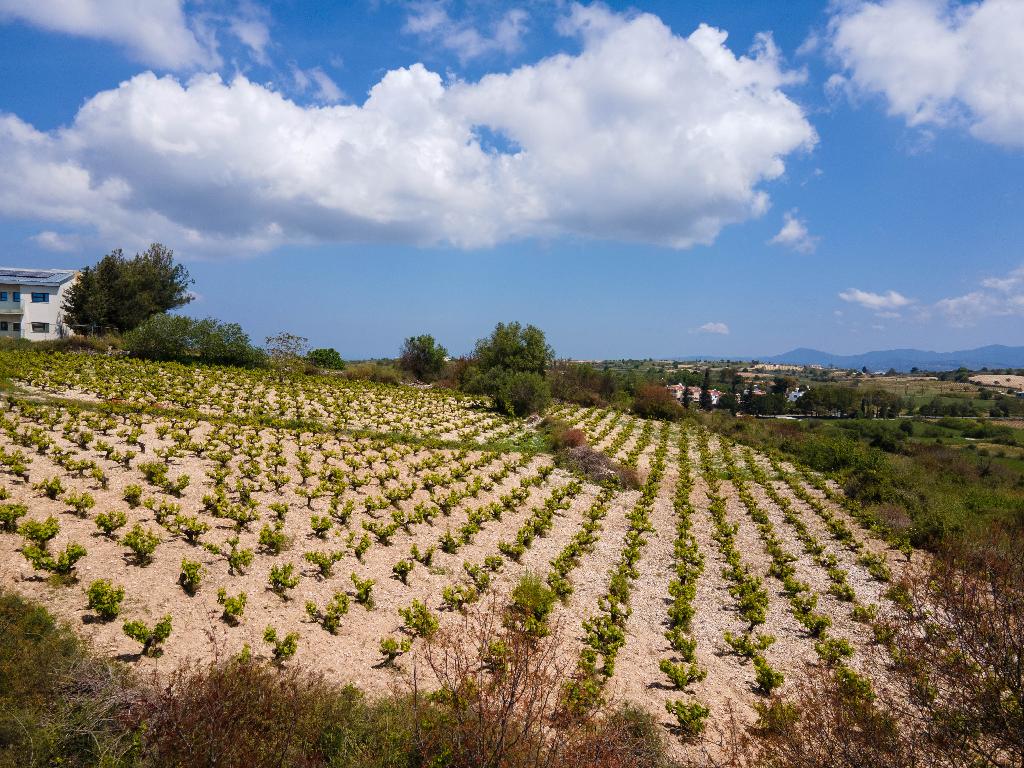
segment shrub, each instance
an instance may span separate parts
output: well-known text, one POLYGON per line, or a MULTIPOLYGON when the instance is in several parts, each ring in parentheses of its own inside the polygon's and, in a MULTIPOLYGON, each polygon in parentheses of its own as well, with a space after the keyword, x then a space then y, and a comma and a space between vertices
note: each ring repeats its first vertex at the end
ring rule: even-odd
POLYGON ((174 521, 175 529, 190 543, 195 545, 202 534, 210 530, 210 526, 206 523, 195 516, 191 516, 177 515, 174 521))
POLYGON ((127 521, 127 517, 125 513, 121 511, 114 511, 110 512, 97 514, 95 521, 98 529, 109 537, 113 537, 119 529, 126 525, 127 521))
POLYGON ((110 621, 118 616, 125 593, 123 587, 114 585, 109 579, 100 579, 92 582, 86 591, 88 600, 87 607, 92 610, 104 621, 110 621))
POLYGON ((498 410, 513 416, 525 416, 536 413, 542 413, 547 407, 550 401, 550 390, 547 380, 540 374, 529 372, 504 371, 492 375, 486 383, 484 393, 491 395, 498 410))
POLYGON ((282 638, 278 636, 277 630, 273 626, 269 626, 265 629, 263 637, 265 641, 271 645, 271 650, 273 659, 276 664, 281 664, 296 654, 299 635, 295 632, 290 632, 282 638))
POLYGON ((287 599, 287 591, 297 586, 301 578, 294 571, 294 566, 290 563, 271 566, 268 578, 270 589, 283 599, 287 599))
POLYGON ((44 549, 32 544, 26 545, 22 550, 23 554, 29 561, 35 569, 49 572, 60 577, 71 577, 77 562, 87 554, 86 548, 76 543, 68 543, 63 550, 55 555, 44 549))
POLYGON ((186 558, 181 561, 181 568, 179 576, 179 582, 186 593, 190 595, 194 595, 198 591, 205 573, 205 569, 200 562, 190 560, 186 558))
POLYGON ((398 609, 402 618, 405 629, 413 635, 419 637, 428 637, 438 630, 439 620, 427 607, 424 603, 418 600, 414 600, 408 607, 398 609))
POLYGON ((310 351, 307 355, 307 360, 320 369, 344 371, 345 363, 338 351, 333 348, 318 348, 310 351))
POLYGON ((670 700, 665 703, 667 711, 676 717, 678 725, 685 735, 692 738, 700 735, 704 730, 706 720, 710 713, 710 709, 696 701, 686 702, 679 700, 670 700))
POLYGON ((56 500, 65 490, 63 485, 59 477, 54 477, 39 482, 33 485, 33 489, 40 491, 43 495, 52 500, 56 500))
POLYGON ((232 625, 237 625, 242 617, 247 601, 247 595, 244 591, 233 597, 228 595, 224 588, 219 588, 217 594, 217 603, 223 607, 222 616, 226 622, 232 625))
POLYGON ((328 552, 312 551, 304 552, 304 559, 311 564, 316 566, 321 577, 326 578, 330 577, 335 563, 342 559, 344 555, 343 551, 328 552))
POLYGON ((65 496, 65 502, 73 509, 77 516, 85 518, 89 510, 95 506, 95 500, 93 496, 87 492, 79 493, 70 490, 65 496))
POLYGON ((516 322, 507 324, 499 323, 488 338, 479 340, 476 345, 472 368, 465 373, 464 387, 466 391, 490 396, 499 411, 519 416, 542 412, 550 401, 550 387, 544 375, 553 357, 553 352, 546 342, 544 333, 532 325, 524 327, 516 322))
POLYGON ((11 533, 17 531, 18 525, 18 520, 26 515, 28 511, 28 507, 24 504, 8 503, 0 504, 0 531, 11 533))
POLYGON ((387 384, 399 384, 403 380, 400 371, 389 365, 372 362, 364 362, 347 366, 344 372, 346 378, 354 380, 364 380, 387 384))
POLYGON ((335 634, 340 626, 342 617, 347 614, 350 604, 349 596, 345 592, 337 591, 321 613, 315 601, 307 601, 305 608, 307 614, 311 620, 318 623, 331 634, 335 634))
POLYGON ((267 552, 273 554, 279 554, 289 546, 289 540, 283 529, 283 524, 278 520, 273 526, 269 525, 264 525, 260 532, 258 541, 261 548, 267 552))
POLYGON ((204 363, 253 367, 267 365, 266 353, 253 346, 248 336, 239 325, 232 323, 222 323, 211 318, 201 320, 179 315, 158 314, 153 316, 124 336, 124 347, 133 356, 149 360, 186 362, 197 361, 204 363))
POLYGON ((758 655, 753 658, 753 662, 755 670, 755 675, 756 687, 758 691, 766 695, 770 695, 774 689, 780 686, 784 681, 784 677, 782 673, 774 670, 762 656, 758 655))
POLYGON ((393 576, 404 584, 408 586, 408 577, 414 567, 415 561, 403 559, 397 562, 392 568, 393 576))
POLYGON ((519 580, 511 595, 511 600, 507 609, 506 622, 510 627, 535 637, 541 637, 547 635, 549 631, 547 620, 558 598, 538 574, 528 571, 519 580))
POLYGON ((142 621, 136 620, 127 622, 122 626, 125 634, 143 645, 141 655, 153 657, 162 655, 162 645, 171 634, 172 626, 172 617, 168 614, 164 616, 151 628, 142 621))
POLYGON ((315 536, 319 538, 326 538, 333 524, 333 519, 329 516, 324 516, 312 515, 310 519, 311 528, 315 536))
POLYGON ((11 592, 0 588, 0 730, 0 764, 11 767, 74 766, 103 766, 107 768, 128 768, 137 765, 134 754, 136 746, 128 735, 123 719, 125 699, 132 695, 132 683, 123 665, 90 652, 87 645, 67 623, 56 621, 41 604, 27 601, 11 592))
POLYGON ((243 573, 252 563, 254 554, 251 549, 238 547, 239 539, 236 535, 228 539, 229 549, 227 554, 227 558, 229 566, 229 573, 234 574, 243 573))
POLYGON ((440 374, 444 367, 447 350, 436 342, 433 336, 427 335, 406 338, 399 356, 399 366, 419 380, 426 381, 434 379, 440 374))
POLYGON ((130 507, 134 508, 140 504, 143 492, 143 490, 141 486, 137 484, 131 484, 126 486, 123 497, 124 501, 128 503, 130 507))
POLYGON ((353 572, 350 577, 355 589, 355 599, 357 603, 365 606, 368 610, 372 610, 374 606, 372 591, 375 581, 371 579, 362 579, 353 572))
POLYGON ((632 410, 635 414, 644 418, 649 418, 667 420, 675 420, 685 415, 685 410, 666 387, 658 384, 648 384, 640 387, 634 397, 632 410))
POLYGON ((411 647, 411 641, 408 637, 400 640, 390 636, 381 639, 379 649, 384 658, 385 665, 392 665, 397 657, 409 651, 411 647))
POLYGON ((156 534, 143 528, 140 524, 136 523, 130 531, 121 539, 121 543, 132 551, 135 562, 140 565, 146 565, 152 561, 152 556, 160 540, 156 534))
POLYGON ((49 541, 56 537, 60 530, 59 523, 56 518, 51 515, 45 521, 32 520, 28 520, 21 524, 18 529, 18 533, 23 537, 38 547, 45 550, 48 545, 49 541))

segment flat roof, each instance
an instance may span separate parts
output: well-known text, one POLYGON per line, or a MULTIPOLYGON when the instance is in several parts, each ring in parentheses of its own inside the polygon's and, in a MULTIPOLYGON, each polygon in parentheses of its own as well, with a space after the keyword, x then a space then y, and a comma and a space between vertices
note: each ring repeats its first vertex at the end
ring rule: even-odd
POLYGON ((0 267, 0 283, 12 284, 49 286, 60 285, 74 278, 76 274, 75 270, 52 269, 39 269, 4 267, 0 267))

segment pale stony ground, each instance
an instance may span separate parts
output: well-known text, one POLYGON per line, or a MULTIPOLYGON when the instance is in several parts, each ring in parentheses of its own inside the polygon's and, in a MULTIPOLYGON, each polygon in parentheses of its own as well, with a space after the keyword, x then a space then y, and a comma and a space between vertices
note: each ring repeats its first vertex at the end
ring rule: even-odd
MULTIPOLYGON (((211 459, 187 452, 171 462, 171 478, 187 473, 193 481, 178 500, 148 486, 136 466, 173 442, 156 434, 160 417, 146 416, 142 440, 147 449, 127 469, 67 440, 58 428, 47 432, 60 448, 98 463, 111 479, 106 491, 89 479, 71 477, 47 455, 32 452, 28 483, 0 474, 12 501, 28 504, 30 518, 58 517, 62 532, 50 546, 60 550, 68 540, 84 544, 89 553, 78 565, 78 584, 55 586, 35 574, 20 553, 21 538, 0 533, 0 583, 42 602, 77 627, 103 653, 122 658, 144 672, 169 670, 185 660, 235 653, 248 643, 255 653, 267 654, 262 632, 269 625, 301 635, 296 662, 313 666, 338 682, 352 682, 374 692, 388 690, 412 669, 418 646, 393 669, 382 667, 378 646, 381 637, 402 635, 399 609, 419 598, 440 616, 443 626, 459 626, 459 614, 442 610, 441 593, 445 586, 464 581, 462 564, 498 554, 498 541, 510 541, 534 508, 573 479, 560 469, 530 491, 527 500, 490 522, 453 555, 436 549, 432 566, 416 565, 406 586, 392 577, 392 565, 409 555, 410 546, 435 546, 448 528, 454 533, 472 511, 489 504, 552 461, 545 455, 533 456, 503 479, 456 506, 449 515, 396 532, 389 546, 374 542, 360 563, 349 549, 330 577, 321 579, 303 557, 305 550, 343 549, 349 530, 362 534, 361 522, 387 519, 391 511, 365 512, 365 500, 383 490, 377 481, 347 494, 357 509, 346 527, 334 531, 325 542, 312 535, 305 499, 298 495, 296 435, 287 430, 249 429, 263 445, 280 439, 292 482, 278 492, 269 487, 254 494, 261 518, 240 534, 242 546, 257 550, 253 566, 243 575, 229 575, 226 560, 159 527, 146 507, 131 508, 121 499, 128 483, 143 485, 147 496, 175 502, 212 525, 201 541, 221 544, 233 533, 231 523, 203 512, 203 496, 211 491, 211 459), (162 541, 151 564, 139 567, 125 558, 125 546, 96 532, 95 514, 114 509, 124 510, 130 519, 160 533, 162 541), (352 592, 351 573, 376 580, 374 611, 353 603, 336 636, 305 618, 305 601, 325 603, 336 590, 352 592), (174 630, 160 659, 139 659, 137 644, 121 633, 122 620, 139 618, 151 623, 165 613, 172 614, 174 630), (127 595, 120 619, 109 623, 98 622, 86 608, 85 587, 95 578, 109 578, 125 587, 127 595), (66 486, 90 492, 98 501, 85 520, 74 515, 63 502, 45 498, 30 486, 54 475, 63 477, 66 486), (292 544, 278 556, 259 552, 257 537, 273 502, 286 502, 290 507, 284 530, 292 544), (286 600, 266 589, 271 565, 291 562, 303 578, 286 600), (223 622, 215 594, 222 585, 232 595, 245 590, 249 602, 237 627, 223 622), (201 561, 208 573, 198 594, 189 598, 177 583, 182 557, 201 561)), ((747 721, 757 700, 752 666, 731 653, 722 636, 745 629, 725 582, 693 439, 686 457, 679 457, 676 426, 671 427, 665 472, 651 516, 655 531, 647 535, 632 593, 626 640, 605 693, 614 701, 635 701, 651 709, 670 732, 674 721, 664 708, 670 699, 693 696, 712 708, 712 733, 731 706, 747 721), (694 628, 698 661, 709 673, 686 694, 672 690, 657 663, 671 654, 665 637, 676 522, 672 499, 679 471, 687 462, 692 476, 693 533, 706 560, 697 588, 694 628)), ((793 617, 778 581, 765 575, 771 559, 731 480, 723 480, 720 487, 744 562, 765 579, 771 601, 764 630, 777 638, 764 656, 789 678, 817 659, 813 643, 793 617)), ((568 638, 564 652, 568 667, 583 643, 582 621, 595 614, 621 550, 629 512, 639 495, 631 490, 614 496, 593 551, 570 576, 575 590, 553 618, 568 638)), ((309 434, 302 438, 313 454, 312 470, 341 463, 323 451, 350 451, 374 460, 361 473, 397 468, 399 477, 386 483, 415 482, 417 491, 395 507, 407 513, 430 498, 416 464, 440 452, 444 461, 435 473, 485 456, 482 452, 413 448, 396 460, 388 459, 388 447, 369 440, 333 436, 320 448, 309 448, 309 434)), ((833 636, 846 638, 858 649, 852 664, 860 668, 870 631, 850 618, 850 606, 830 596, 825 571, 809 556, 764 490, 748 478, 751 491, 796 562, 797 576, 819 594, 819 608, 833 618, 833 636)), ((587 483, 568 508, 559 512, 549 535, 536 539, 518 564, 506 559, 489 591, 500 601, 527 569, 542 574, 579 528, 599 489, 587 483)), ((841 563, 860 603, 878 603, 884 590, 843 546, 836 543, 815 513, 778 480, 772 480, 779 493, 790 500, 809 529, 841 563)), ((643 422, 632 417, 562 405, 558 415, 582 426, 589 436, 602 434, 600 448, 612 446, 618 434, 629 434, 613 454, 622 460, 640 444, 643 422)), ((482 413, 454 411, 452 428, 436 427, 449 438, 467 430, 507 432, 507 426, 482 413)), ((884 553, 896 574, 903 560, 832 505, 869 550, 884 553)), ((520 456, 498 452, 452 487, 489 474, 520 456)), ((638 458, 638 469, 645 476, 659 438, 658 424, 638 458)), ((199 443, 211 433, 211 424, 201 421, 191 435, 199 443)), ((712 436, 710 447, 719 467, 725 446, 712 436)), ((0 431, 0 448, 10 451, 19 447, 0 431)), ((7 409, 4 414, 27 429, 32 423, 7 409)), ((121 450, 128 447, 119 437, 97 435, 121 450)), ((326 497, 313 502, 315 514, 327 514, 326 497)), ((376 402, 375 424, 386 421, 386 408, 376 402)), ((408 417, 417 430, 437 420, 408 417)), ((234 479, 245 457, 236 456, 230 464, 234 479)), ((691 750, 670 736, 677 755, 691 750)), ((765 456, 755 460, 774 478, 765 456)))
POLYGON ((969 380, 974 383, 991 386, 1011 388, 1017 390, 1024 390, 1024 375, 998 374, 977 374, 971 376, 969 380))

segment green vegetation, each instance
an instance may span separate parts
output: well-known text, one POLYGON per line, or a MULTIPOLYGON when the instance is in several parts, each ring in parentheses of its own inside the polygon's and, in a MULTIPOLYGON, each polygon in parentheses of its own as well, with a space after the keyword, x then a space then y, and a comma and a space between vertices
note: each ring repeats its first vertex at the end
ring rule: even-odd
POLYGON ((94 611, 103 621, 110 621, 118 616, 125 593, 123 587, 117 586, 107 579, 101 579, 92 582, 87 590, 88 608, 94 611))
POLYGON ((867 524, 907 538, 913 545, 934 548, 998 525, 1017 531, 1024 531, 1024 485, 1018 460, 960 446, 971 436, 1017 444, 1024 443, 1024 431, 979 420, 945 419, 937 421, 883 420, 793 421, 734 419, 717 415, 708 422, 713 429, 756 448, 779 454, 836 479, 850 499, 844 503, 867 524), (937 442, 936 435, 946 435, 937 442))
POLYGON ((172 630, 172 620, 170 614, 164 616, 152 627, 139 620, 128 621, 123 626, 124 634, 142 644, 141 655, 153 657, 162 655, 163 651, 161 647, 164 641, 168 639, 172 630))
POLYGON ((448 353, 446 349, 437 343, 433 336, 427 335, 421 335, 405 339, 401 350, 398 363, 399 367, 421 381, 430 381, 435 379, 442 373, 448 353))
POLYGON ((307 353, 307 360, 316 367, 323 370, 340 371, 345 369, 346 365, 339 352, 333 348, 316 348, 307 353))
POLYGON ((119 248, 103 257, 96 265, 84 267, 68 291, 64 305, 65 321, 77 331, 93 334, 112 331, 125 332, 136 328, 151 316, 185 305, 192 300, 187 287, 193 282, 184 266, 173 262, 173 251, 155 242, 146 251, 128 259, 119 248))
POLYGON ((124 348, 135 357, 156 361, 194 362, 249 367, 266 365, 266 353, 252 345, 248 336, 239 325, 232 323, 223 323, 211 318, 201 320, 177 315, 158 314, 151 317, 126 334, 124 338, 124 348))
POLYGON ((498 410, 513 415, 522 416, 543 411, 550 400, 550 388, 545 376, 554 354, 541 330, 531 325, 524 327, 517 322, 507 324, 499 323, 489 337, 478 341, 469 367, 463 374, 463 387, 467 392, 490 395, 498 410))

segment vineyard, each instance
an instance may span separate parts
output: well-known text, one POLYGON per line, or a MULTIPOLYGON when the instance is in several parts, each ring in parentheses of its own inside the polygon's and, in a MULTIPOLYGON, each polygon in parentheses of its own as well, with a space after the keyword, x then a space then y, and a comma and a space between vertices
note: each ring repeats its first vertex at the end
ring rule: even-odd
POLYGON ((890 594, 890 583, 911 557, 909 546, 873 523, 825 478, 736 444, 695 424, 651 422, 615 410, 556 405, 548 414, 580 429, 593 447, 639 473, 637 491, 596 485, 559 468, 529 424, 497 415, 472 398, 434 390, 260 371, 158 365, 107 357, 11 352, 0 363, 13 378, 0 415, 0 570, 2 581, 78 624, 98 649, 147 669, 168 669, 187 658, 246 652, 284 662, 291 659, 368 690, 384 690, 411 671, 422 638, 490 598, 506 599, 527 574, 542 580, 558 599, 538 621, 559 626, 569 639, 566 695, 574 701, 632 700, 655 711, 676 744, 724 719, 731 701, 740 717, 811 662, 865 686, 881 674, 872 656, 873 619, 890 594))

